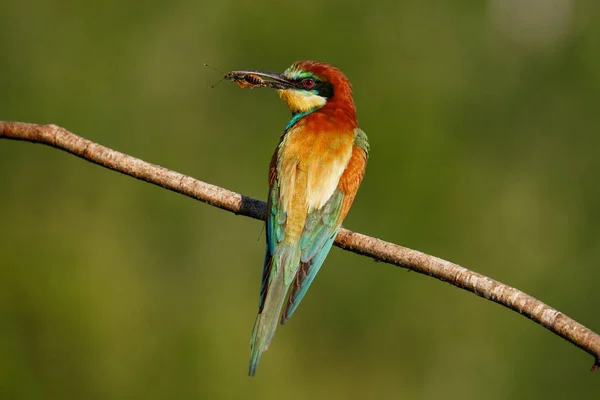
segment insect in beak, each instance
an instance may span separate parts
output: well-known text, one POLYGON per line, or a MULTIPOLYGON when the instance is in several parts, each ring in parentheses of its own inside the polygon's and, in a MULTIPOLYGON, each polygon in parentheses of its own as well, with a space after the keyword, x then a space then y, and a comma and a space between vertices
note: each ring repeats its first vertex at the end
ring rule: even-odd
POLYGON ((231 71, 224 76, 224 79, 226 79, 236 83, 242 88, 267 87, 277 89, 288 89, 291 85, 290 83, 282 74, 274 72, 252 71, 231 71))

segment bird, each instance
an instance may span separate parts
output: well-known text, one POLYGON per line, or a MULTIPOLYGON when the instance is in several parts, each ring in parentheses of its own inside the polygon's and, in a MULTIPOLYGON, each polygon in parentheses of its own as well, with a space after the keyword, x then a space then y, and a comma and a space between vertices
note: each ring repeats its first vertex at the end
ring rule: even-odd
POLYGON ((259 71, 234 71, 225 76, 243 87, 261 86, 276 89, 280 97, 288 106, 292 115, 283 132, 270 162, 268 178, 269 187, 266 216, 266 244, 258 312, 252 331, 249 375, 254 376, 262 353, 268 349, 279 323, 283 324, 292 316, 322 265, 353 202, 365 173, 369 150, 368 136, 359 128, 351 83, 340 70, 326 63, 305 60, 295 62, 282 73, 259 71))

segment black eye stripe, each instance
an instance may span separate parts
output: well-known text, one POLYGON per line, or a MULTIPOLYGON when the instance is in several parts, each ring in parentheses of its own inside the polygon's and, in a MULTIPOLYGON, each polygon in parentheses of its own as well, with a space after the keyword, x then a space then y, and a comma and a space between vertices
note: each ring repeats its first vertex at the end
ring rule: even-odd
POLYGON ((298 78, 293 80, 294 84, 298 89, 302 90, 306 90, 303 83, 305 79, 311 79, 314 81, 314 85, 311 91, 316 91, 318 95, 328 98, 333 97, 334 93, 334 89, 332 84, 328 82, 322 81, 316 78, 298 78))
POLYGON ((317 81, 314 87, 317 91, 319 95, 324 97, 329 98, 333 97, 334 93, 334 88, 332 84, 328 82, 325 82, 317 81))

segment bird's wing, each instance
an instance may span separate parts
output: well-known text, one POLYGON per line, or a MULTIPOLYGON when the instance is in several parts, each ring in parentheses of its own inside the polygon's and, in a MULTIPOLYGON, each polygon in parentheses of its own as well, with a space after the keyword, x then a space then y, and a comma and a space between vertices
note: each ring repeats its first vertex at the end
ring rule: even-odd
POLYGON ((365 171, 367 156, 367 152, 360 146, 354 146, 350 160, 341 177, 337 188, 327 202, 320 208, 312 211, 307 217, 300 242, 301 254, 299 267, 295 277, 295 281, 290 291, 287 305, 281 317, 281 324, 285 323, 291 316, 301 301, 328 254, 331 248, 343 221, 353 201, 365 171))
POLYGON ((262 312, 271 277, 271 272, 273 265, 273 257, 279 243, 283 240, 285 235, 284 228, 287 217, 283 209, 280 205, 279 184, 276 170, 277 152, 275 152, 272 158, 269 173, 269 192, 267 202, 266 235, 267 243, 264 262, 260 295, 259 309, 259 313, 262 312))
POLYGON ((287 305, 281 317, 281 324, 285 323, 291 316, 301 301, 328 254, 331 248, 341 224, 340 217, 343 206, 344 194, 337 188, 333 194, 323 207, 312 211, 307 217, 300 243, 301 255, 300 264, 290 291, 287 305))

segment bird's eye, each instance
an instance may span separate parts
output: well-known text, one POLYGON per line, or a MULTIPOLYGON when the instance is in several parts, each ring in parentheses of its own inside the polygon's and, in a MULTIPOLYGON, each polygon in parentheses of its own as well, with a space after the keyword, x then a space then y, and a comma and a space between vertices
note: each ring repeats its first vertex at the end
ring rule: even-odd
POLYGON ((313 88, 314 88, 315 84, 315 80, 310 78, 307 78, 302 81, 304 88, 309 90, 313 88))

